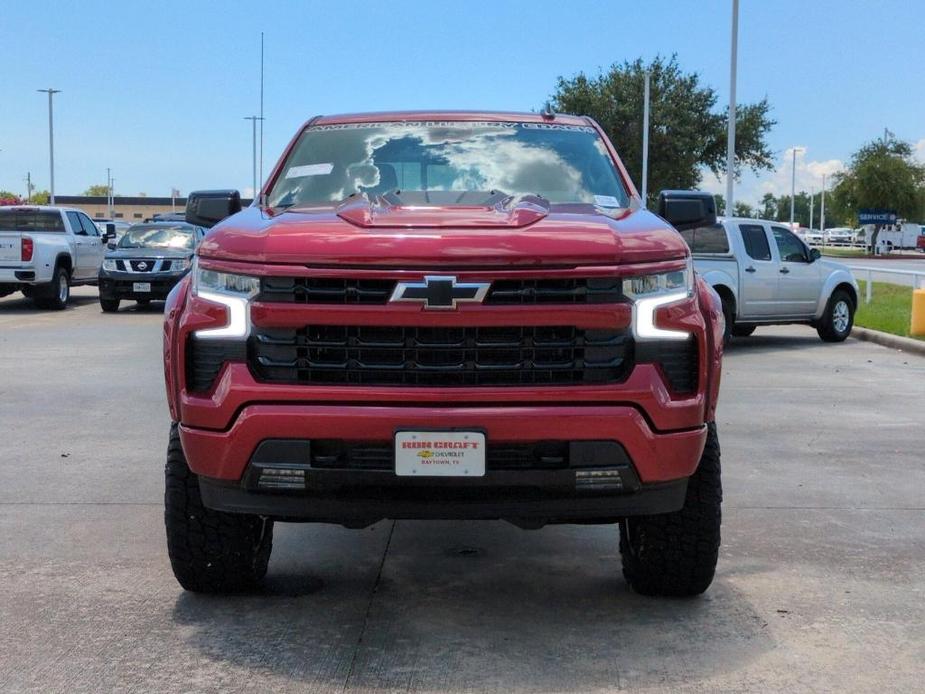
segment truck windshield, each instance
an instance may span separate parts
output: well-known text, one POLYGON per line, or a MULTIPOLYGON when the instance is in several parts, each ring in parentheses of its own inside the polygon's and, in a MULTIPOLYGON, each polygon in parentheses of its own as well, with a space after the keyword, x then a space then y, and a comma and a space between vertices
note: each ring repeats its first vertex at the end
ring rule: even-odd
POLYGON ((391 193, 416 191, 415 204, 434 204, 426 193, 437 190, 444 193, 433 198, 441 203, 478 204, 501 193, 509 195, 539 195, 554 203, 591 203, 602 207, 619 208, 628 206, 629 197, 603 141, 592 127, 540 123, 428 121, 320 125, 307 128, 301 135, 270 192, 268 202, 271 207, 326 205, 336 203, 355 193, 366 193, 370 198, 391 193), (445 195, 457 191, 459 196, 445 195))
POLYGON ((136 248, 140 247, 163 248, 194 249, 194 240, 193 227, 186 225, 171 226, 135 225, 128 229, 119 241, 118 248, 136 248))
POLYGON ((56 211, 31 210, 27 209, 0 209, 0 230, 5 231, 28 232, 64 232, 65 230, 61 214, 56 211))

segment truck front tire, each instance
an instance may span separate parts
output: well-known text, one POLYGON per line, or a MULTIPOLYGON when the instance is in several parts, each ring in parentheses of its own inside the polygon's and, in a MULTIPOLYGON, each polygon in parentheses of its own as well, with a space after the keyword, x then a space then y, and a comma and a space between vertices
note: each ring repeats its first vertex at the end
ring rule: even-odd
POLYGON ((642 595, 683 597, 698 595, 708 588, 714 577, 720 544, 721 506, 722 495, 719 442, 715 423, 709 423, 706 443, 698 468, 689 479, 684 507, 677 512, 647 516, 629 517, 620 523, 620 548, 623 564, 623 575, 633 589, 642 595))
POLYGON ((49 284, 42 287, 36 287, 33 291, 33 301, 39 308, 53 310, 63 310, 67 305, 70 295, 70 276, 65 266, 58 265, 55 268, 52 280, 49 284))
POLYGON ((853 325, 855 310, 854 301, 848 293, 842 290, 836 290, 831 296, 828 302, 824 313, 817 326, 817 333, 822 340, 828 342, 843 342, 851 332, 853 325))
POLYGON ((102 311, 110 313, 118 311, 120 305, 120 301, 118 298, 114 299, 100 297, 100 303, 102 311))
POLYGON ((182 449, 177 424, 171 426, 166 467, 165 516, 168 553, 173 572, 180 585, 188 591, 208 593, 223 593, 253 590, 265 576, 272 547, 273 521, 257 516, 220 512, 206 508, 202 502, 197 476, 189 469, 182 449))

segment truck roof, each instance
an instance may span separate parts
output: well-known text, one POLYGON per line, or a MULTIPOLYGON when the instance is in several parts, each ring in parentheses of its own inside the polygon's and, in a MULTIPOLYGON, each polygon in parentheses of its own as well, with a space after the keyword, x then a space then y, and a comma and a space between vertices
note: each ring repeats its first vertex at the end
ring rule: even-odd
POLYGON ((481 121, 551 123, 563 125, 571 125, 588 126, 591 121, 588 117, 565 114, 555 114, 548 116, 535 112, 473 111, 451 110, 419 110, 415 111, 390 111, 327 115, 318 116, 309 121, 312 125, 400 121, 481 121))
POLYGON ((19 210, 42 211, 66 211, 83 212, 80 209, 71 207, 60 206, 23 204, 21 205, 0 206, 0 211, 5 210, 19 210))

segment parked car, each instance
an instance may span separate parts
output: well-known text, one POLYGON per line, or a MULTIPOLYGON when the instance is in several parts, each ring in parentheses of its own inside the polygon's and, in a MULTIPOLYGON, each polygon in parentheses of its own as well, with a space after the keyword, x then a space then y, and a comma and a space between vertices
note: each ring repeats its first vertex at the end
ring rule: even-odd
POLYGON ((77 209, 48 206, 0 206, 0 297, 20 290, 38 306, 47 309, 64 309, 68 303, 71 285, 96 284, 105 251, 105 243, 108 239, 85 213, 77 209))
MULTIPOLYGON (((637 592, 687 596, 705 591, 713 578, 719 546, 721 490, 718 436, 714 420, 722 349, 722 308, 717 294, 693 274, 689 249, 668 222, 645 210, 604 130, 589 118, 551 114, 401 112, 316 118, 299 131, 254 205, 242 211, 238 191, 199 192, 188 196, 187 221, 213 227, 200 247, 190 275, 172 292, 165 307, 164 353, 171 426, 166 472, 165 513, 169 559, 180 585, 195 592, 253 588, 266 573, 275 521, 332 522, 359 529, 385 518, 504 519, 527 529, 554 523, 619 523, 624 575, 637 592)), ((711 205, 681 206, 682 222, 704 227, 716 219, 711 205)))
POLYGON ((143 306, 153 300, 164 300, 176 284, 187 274, 195 250, 205 233, 204 228, 181 222, 163 222, 134 225, 125 232, 115 250, 108 252, 99 272, 100 305, 104 312, 116 312, 122 300, 134 300, 143 306))
MULTIPOLYGON (((732 336, 744 337, 752 334, 758 325, 771 324, 805 323, 815 327, 821 339, 830 342, 841 342, 850 334, 858 301, 858 285, 849 268, 843 264, 822 258, 818 249, 810 248, 784 225, 775 222, 746 218, 719 218, 714 225, 683 230, 681 234, 692 250, 695 269, 716 291, 722 300, 726 323, 727 339, 732 336)), ((709 195, 692 191, 690 197, 709 195)))
POLYGON ((847 227, 828 228, 825 232, 825 244, 835 246, 845 246, 853 244, 855 241, 854 230, 847 227))

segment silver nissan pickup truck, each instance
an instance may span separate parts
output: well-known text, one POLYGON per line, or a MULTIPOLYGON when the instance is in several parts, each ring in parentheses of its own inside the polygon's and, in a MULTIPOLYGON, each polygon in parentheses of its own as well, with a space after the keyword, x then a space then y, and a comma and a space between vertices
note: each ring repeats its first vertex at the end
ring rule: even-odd
POLYGON ((106 250, 106 242, 114 236, 114 228, 108 228, 103 233, 85 213, 77 209, 58 207, 25 205, 21 206, 0 207, 0 298, 19 290, 34 301, 38 307, 48 309, 64 309, 69 299, 71 286, 97 283, 98 275, 106 250))
MULTIPOLYGON (((818 249, 811 249, 783 223, 750 218, 718 217, 714 225, 687 229, 680 232, 692 251, 695 269, 721 298, 726 321, 726 339, 750 336, 758 325, 802 323, 815 327, 821 339, 828 342, 842 342, 850 334, 858 301, 858 285, 849 268, 842 264, 821 258, 818 249)), ((659 198, 660 213, 667 206, 689 205, 697 209, 716 204, 711 194, 698 191, 664 191, 659 198)))

